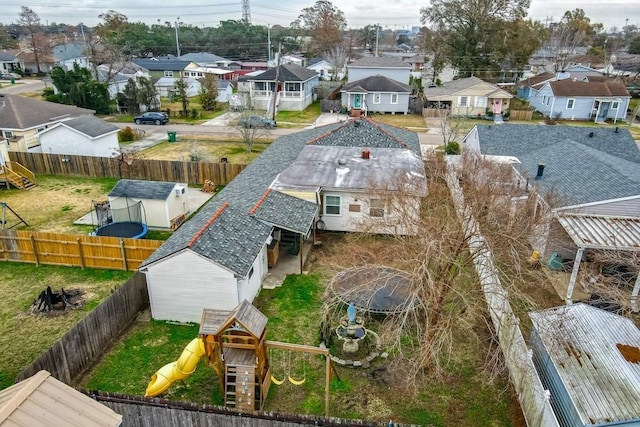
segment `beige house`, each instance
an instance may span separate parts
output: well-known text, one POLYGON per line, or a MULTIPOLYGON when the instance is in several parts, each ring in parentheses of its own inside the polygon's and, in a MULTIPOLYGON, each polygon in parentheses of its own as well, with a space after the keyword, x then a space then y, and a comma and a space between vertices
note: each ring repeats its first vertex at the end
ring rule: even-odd
POLYGON ((483 115, 490 113, 494 115, 501 115, 505 113, 509 110, 510 100, 514 96, 497 86, 472 76, 470 77, 451 81, 445 83, 441 86, 427 87, 424 91, 426 102, 426 108, 435 109, 442 109, 449 110, 454 115, 472 116, 483 115))
POLYGON ((88 115, 93 115, 96 111, 78 107, 37 100, 16 95, 0 94, 0 135, 9 141, 8 151, 25 152, 38 151, 40 147, 40 142, 37 136, 38 133, 62 121, 88 115))

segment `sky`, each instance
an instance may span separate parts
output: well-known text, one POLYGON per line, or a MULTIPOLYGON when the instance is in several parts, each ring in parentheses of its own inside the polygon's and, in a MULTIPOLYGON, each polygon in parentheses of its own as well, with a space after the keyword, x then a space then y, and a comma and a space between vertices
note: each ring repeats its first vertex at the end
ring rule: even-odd
MULTIPOLYGON (((130 22, 140 21, 150 24, 179 21, 188 24, 200 26, 216 26, 222 20, 242 18, 242 0, 190 0, 187 7, 165 0, 75 0, 2 0, 0 7, 0 23, 8 24, 17 20, 21 5, 28 5, 39 15, 43 24, 55 22, 76 25, 81 22, 87 25, 92 26, 100 22, 99 15, 110 10, 115 10, 127 16, 130 22)), ((603 23, 606 28, 616 27, 621 28, 628 23, 640 26, 640 0, 531 0, 528 17, 543 21, 558 21, 567 10, 583 8, 591 21, 603 23)), ((419 12, 420 8, 429 4, 428 0, 363 0, 356 2, 333 0, 333 4, 345 13, 348 27, 359 28, 369 24, 377 24, 390 29, 408 29, 420 25, 419 12)), ((297 18, 303 8, 313 6, 316 0, 250 0, 250 14, 252 23, 258 25, 288 25, 297 18)))

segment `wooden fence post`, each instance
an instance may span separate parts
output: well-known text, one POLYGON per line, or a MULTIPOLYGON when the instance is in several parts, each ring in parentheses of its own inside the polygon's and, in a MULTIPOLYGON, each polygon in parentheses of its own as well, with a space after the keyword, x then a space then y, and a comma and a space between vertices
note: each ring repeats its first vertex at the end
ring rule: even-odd
POLYGON ((126 252, 125 248, 125 244, 124 240, 121 239, 120 241, 121 253, 123 264, 123 270, 126 271, 128 270, 127 265, 126 252))
POLYGON ((84 269, 85 265, 84 261, 83 254, 82 244, 80 238, 78 238, 77 241, 78 248, 78 252, 80 264, 81 269, 84 269))
POLYGON ((34 255, 35 261, 36 266, 39 266, 39 262, 37 250, 36 245, 35 237, 31 233, 30 238, 34 255))

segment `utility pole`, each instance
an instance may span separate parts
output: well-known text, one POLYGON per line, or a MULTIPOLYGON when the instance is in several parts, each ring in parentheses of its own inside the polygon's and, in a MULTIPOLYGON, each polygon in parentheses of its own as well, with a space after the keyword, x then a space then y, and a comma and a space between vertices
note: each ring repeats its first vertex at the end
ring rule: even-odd
POLYGON ((279 76, 281 61, 282 45, 280 42, 279 47, 277 61, 276 69, 275 84, 274 88, 273 97, 272 110, 271 119, 275 121, 275 117, 276 113, 278 92, 279 76))
POLYGON ((376 24, 376 44, 375 55, 376 57, 379 56, 379 31, 380 25, 378 24, 380 23, 376 24))
POLYGON ((243 24, 247 25, 251 25, 250 8, 250 4, 249 0, 243 0, 242 3, 242 20, 243 24))
POLYGON ((178 30, 179 22, 180 17, 179 16, 175 22, 175 29, 176 43, 176 47, 177 57, 181 57, 179 42, 178 30))
POLYGON ((268 63, 272 62, 271 61, 271 45, 270 28, 270 24, 267 25, 268 33, 268 63))

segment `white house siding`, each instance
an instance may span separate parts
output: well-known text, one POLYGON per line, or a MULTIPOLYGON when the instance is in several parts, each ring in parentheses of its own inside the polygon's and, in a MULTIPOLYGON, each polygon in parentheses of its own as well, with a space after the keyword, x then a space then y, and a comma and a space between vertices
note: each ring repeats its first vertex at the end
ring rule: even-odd
POLYGON ((45 154, 56 154, 85 156, 104 157, 114 157, 119 151, 119 145, 117 131, 94 139, 89 138, 88 136, 64 126, 59 126, 44 133, 38 135, 40 147, 28 151, 33 152, 41 152, 45 154))
POLYGON ((252 272, 251 277, 248 276, 238 281, 238 301, 240 302, 245 299, 252 302, 259 292, 262 282, 268 271, 267 246, 265 245, 252 265, 252 272))
POLYGON ((229 99, 233 93, 233 89, 230 85, 223 89, 218 88, 218 97, 217 95, 216 101, 221 103, 225 103, 229 102, 229 99))
POLYGON ((409 84, 410 78, 410 67, 408 66, 405 68, 391 67, 387 68, 379 67, 348 67, 348 83, 360 80, 372 76, 380 75, 405 84, 409 84))
POLYGON ((420 197, 403 196, 402 199, 394 199, 392 195, 386 199, 383 217, 370 217, 370 202, 372 198, 384 197, 361 193, 334 192, 323 192, 322 197, 323 203, 322 220, 325 224, 326 230, 335 231, 360 232, 369 232, 377 234, 387 234, 412 235, 416 233, 420 210, 420 197), (339 196, 341 200, 339 215, 327 214, 326 196, 339 196))
POLYGON ((558 209, 559 213, 573 213, 597 215, 602 215, 628 217, 640 217, 640 195, 636 196, 593 203, 567 208, 558 209))
POLYGON ((223 310, 233 310, 239 302, 238 297, 237 282, 233 274, 217 265, 211 261, 185 248, 185 250, 148 266, 143 270, 147 278, 148 288, 152 317, 157 320, 168 320, 200 323, 202 310, 208 308, 223 310))

